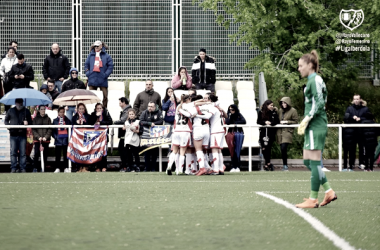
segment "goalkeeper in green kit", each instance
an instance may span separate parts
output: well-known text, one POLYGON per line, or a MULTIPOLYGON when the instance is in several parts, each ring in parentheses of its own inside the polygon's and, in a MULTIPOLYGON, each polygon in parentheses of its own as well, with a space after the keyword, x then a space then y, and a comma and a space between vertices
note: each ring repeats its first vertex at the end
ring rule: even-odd
POLYGON ((311 192, 309 198, 305 198, 303 203, 296 204, 296 207, 303 208, 317 208, 320 206, 324 206, 337 199, 335 192, 331 189, 324 172, 321 168, 321 153, 323 149, 327 132, 327 118, 325 110, 325 104, 327 100, 327 90, 322 78, 316 73, 319 68, 319 61, 317 52, 314 49, 311 53, 305 54, 299 59, 298 66, 298 70, 303 78, 307 76, 308 80, 305 90, 304 88, 305 102, 305 116, 298 129, 298 134, 304 135, 304 147, 303 154, 304 164, 311 172, 311 192), (321 184, 325 191, 325 196, 323 201, 319 205, 318 200, 318 193, 321 184))

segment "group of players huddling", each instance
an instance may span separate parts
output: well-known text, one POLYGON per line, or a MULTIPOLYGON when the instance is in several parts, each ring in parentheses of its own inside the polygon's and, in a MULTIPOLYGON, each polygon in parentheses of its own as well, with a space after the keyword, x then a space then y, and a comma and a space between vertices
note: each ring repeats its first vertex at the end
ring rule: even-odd
POLYGON ((174 162, 176 169, 176 174, 179 175, 185 167, 185 174, 198 176, 207 174, 212 175, 223 175, 225 168, 223 161, 222 151, 224 140, 223 118, 228 115, 218 106, 218 97, 213 93, 208 93, 203 97, 200 95, 182 95, 181 102, 176 109, 175 120, 172 137, 172 152, 169 157, 168 166, 166 172, 168 175, 172 175, 172 167, 174 162))

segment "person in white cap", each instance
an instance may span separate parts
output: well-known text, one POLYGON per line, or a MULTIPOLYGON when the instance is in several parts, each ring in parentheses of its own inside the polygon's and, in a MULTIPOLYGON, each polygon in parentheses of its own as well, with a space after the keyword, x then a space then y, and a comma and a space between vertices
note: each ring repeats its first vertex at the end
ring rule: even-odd
POLYGON ((99 87, 103 93, 103 103, 104 107, 107 107, 108 99, 108 78, 113 70, 113 61, 110 55, 106 51, 109 47, 103 42, 98 40, 94 42, 90 49, 90 53, 87 58, 85 64, 85 73, 88 78, 88 85, 90 90, 97 90, 99 87))

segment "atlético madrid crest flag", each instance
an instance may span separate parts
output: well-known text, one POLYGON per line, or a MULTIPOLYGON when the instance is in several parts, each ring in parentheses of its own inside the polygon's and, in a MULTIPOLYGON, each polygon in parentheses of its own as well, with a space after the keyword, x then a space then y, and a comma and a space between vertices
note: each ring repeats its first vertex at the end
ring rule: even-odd
POLYGON ((89 128, 74 128, 69 142, 67 153, 67 158, 73 162, 80 164, 92 164, 100 161, 102 157, 107 155, 107 128, 103 129, 101 128, 96 130, 89 128))

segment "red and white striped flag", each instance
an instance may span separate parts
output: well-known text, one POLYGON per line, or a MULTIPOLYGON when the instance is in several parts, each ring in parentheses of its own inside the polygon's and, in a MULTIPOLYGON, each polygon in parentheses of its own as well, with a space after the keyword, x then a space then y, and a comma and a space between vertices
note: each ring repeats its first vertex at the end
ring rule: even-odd
POLYGON ((102 157, 107 155, 107 129, 100 128, 96 130, 89 128, 74 128, 72 133, 68 147, 67 154, 67 158, 75 163, 82 164, 92 164, 100 161, 102 157))
POLYGON ((153 127, 150 130, 150 136, 153 137, 161 137, 169 133, 170 131, 170 126, 166 125, 158 125, 157 127, 157 125, 153 127))

